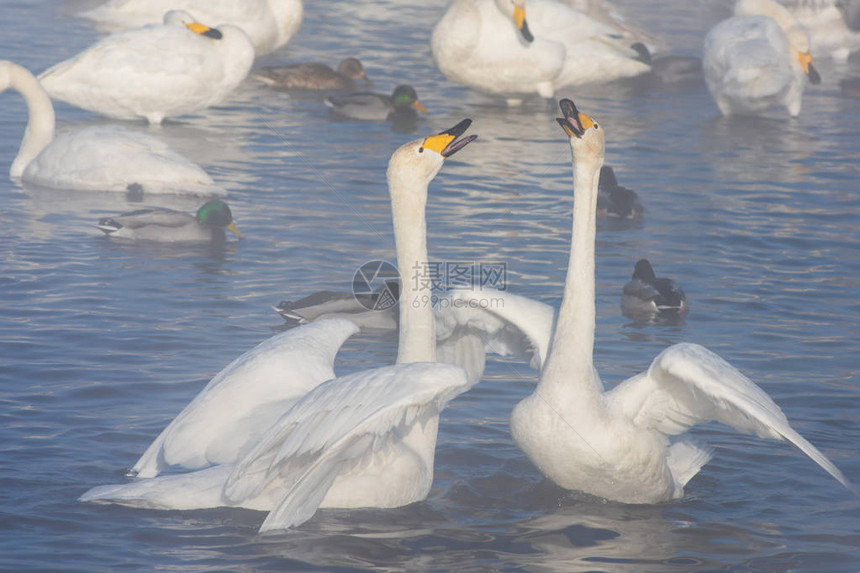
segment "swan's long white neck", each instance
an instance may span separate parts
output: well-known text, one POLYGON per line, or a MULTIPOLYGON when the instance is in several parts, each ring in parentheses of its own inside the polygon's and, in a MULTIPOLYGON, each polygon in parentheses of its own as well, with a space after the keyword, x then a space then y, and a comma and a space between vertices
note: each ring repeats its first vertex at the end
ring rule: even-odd
POLYGON ((401 176, 389 169, 388 179, 391 196, 396 251, 401 287, 399 305, 400 309, 399 340, 397 363, 406 363, 423 361, 436 362, 435 340, 435 328, 432 305, 432 290, 428 280, 420 280, 428 271, 425 212, 428 183, 401 176))
POLYGON ((576 387, 577 394, 593 394, 595 398, 604 389, 594 371, 593 356, 595 321, 595 264, 596 204, 598 192, 599 171, 603 161, 603 153, 598 156, 584 154, 580 157, 574 157, 573 179, 575 196, 574 201, 572 239, 568 270, 565 283, 563 298, 551 347, 537 390, 545 399, 550 400, 554 397, 569 396, 571 387, 576 387))
POLYGON ((0 62, 5 67, 8 74, 8 85, 0 85, 0 92, 9 87, 14 89, 24 97, 28 110, 28 123, 18 153, 10 168, 10 176, 17 178, 22 175, 26 167, 54 138, 55 116, 53 107, 49 96, 39 82, 28 70, 15 64, 0 62))

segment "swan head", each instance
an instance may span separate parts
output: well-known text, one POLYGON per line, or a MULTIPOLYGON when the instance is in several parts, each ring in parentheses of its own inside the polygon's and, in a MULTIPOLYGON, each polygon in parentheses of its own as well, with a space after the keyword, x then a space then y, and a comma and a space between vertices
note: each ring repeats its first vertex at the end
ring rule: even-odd
POLYGON ((570 138, 570 144, 575 157, 581 158, 592 157, 602 162, 605 146, 605 139, 604 132, 596 121, 578 110, 572 100, 564 98, 559 102, 560 108, 564 117, 555 119, 570 138))
POLYGON ((189 12, 182 10, 172 10, 165 13, 163 20, 164 24, 174 26, 183 25, 193 32, 199 35, 218 40, 222 39, 223 35, 221 31, 215 28, 210 27, 197 21, 189 12))
POLYGON ((472 122, 470 119, 465 119, 454 126, 435 135, 415 140, 403 145, 395 151, 389 162, 388 173, 388 178, 392 195, 399 193, 399 189, 409 189, 415 187, 415 183, 419 181, 427 186, 440 170, 446 158, 451 156, 476 139, 478 135, 471 135, 457 139, 466 132, 472 122))
POLYGON ((233 220, 232 213, 228 205, 220 200, 213 200, 206 203, 199 208, 196 214, 197 221, 202 224, 214 227, 225 228, 237 235, 240 239, 244 238, 233 220))
POLYGON ((810 42, 808 34, 801 24, 787 8, 774 0, 738 0, 735 6, 735 15, 763 15, 771 18, 778 24, 785 34, 790 49, 795 59, 795 65, 799 65, 812 84, 818 84, 822 81, 820 75, 813 63, 810 53, 810 42))
POLYGON ((512 19, 517 29, 524 40, 529 43, 535 40, 529 28, 526 18, 526 0, 495 0, 498 9, 512 19))

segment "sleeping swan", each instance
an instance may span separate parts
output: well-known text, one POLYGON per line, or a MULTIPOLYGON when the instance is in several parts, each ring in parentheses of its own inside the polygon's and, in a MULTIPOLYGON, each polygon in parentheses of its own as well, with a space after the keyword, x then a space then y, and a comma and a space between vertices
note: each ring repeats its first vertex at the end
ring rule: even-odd
POLYGON ((782 6, 773 0, 739 0, 735 6, 735 16, 721 22, 709 31, 704 42, 703 67, 706 85, 723 115, 748 115, 761 113, 775 106, 785 106, 793 117, 798 116, 807 79, 815 85, 822 81, 812 62, 807 34, 793 16, 782 6))
POLYGON ((38 77, 51 98, 115 119, 145 119, 152 124, 158 124, 166 117, 174 117, 194 112, 220 103, 245 79, 254 61, 254 49, 244 32, 233 25, 224 25, 217 29, 200 24, 188 12, 172 11, 164 15, 164 24, 154 24, 113 34, 100 40, 79 54, 48 69, 38 77))

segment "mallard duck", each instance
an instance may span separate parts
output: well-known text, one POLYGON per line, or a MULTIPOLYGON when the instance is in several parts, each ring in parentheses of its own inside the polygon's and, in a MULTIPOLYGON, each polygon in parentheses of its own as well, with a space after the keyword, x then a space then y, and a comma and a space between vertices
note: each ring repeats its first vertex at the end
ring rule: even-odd
POLYGON ((116 216, 101 218, 96 226, 110 238, 137 241, 198 243, 222 242, 225 238, 224 229, 231 231, 241 239, 243 236, 233 221, 231 210, 222 200, 212 200, 201 206, 195 215, 164 208, 149 208, 137 210, 116 216))
POLYGON ((689 303, 685 294, 680 285, 671 278, 657 278, 649 261, 643 258, 636 262, 631 280, 623 288, 621 303, 621 308, 624 315, 634 319, 651 318, 661 315, 681 318, 689 312, 689 303))
POLYGON ((172 11, 165 15, 163 24, 154 24, 113 34, 102 39, 76 56, 53 66, 39 76, 39 80, 52 98, 115 119, 145 119, 154 125, 166 118, 191 113, 220 103, 245 79, 254 61, 254 48, 243 31, 233 25, 224 25, 217 29, 198 23, 188 12, 172 11))
POLYGON ((637 219, 642 216, 643 208, 636 193, 632 190, 618 184, 614 171, 611 166, 603 166, 600 171, 597 204, 597 217, 605 217, 625 219, 637 219))
POLYGON ((302 63, 285 66, 261 68, 254 73, 253 77, 271 86, 287 89, 318 90, 350 90, 354 89, 358 80, 368 81, 365 71, 360 61, 355 58, 346 58, 339 63, 337 70, 333 70, 330 66, 320 63, 302 63))
POLYGON ((338 115, 353 119, 371 121, 383 121, 400 117, 411 117, 415 115, 416 110, 427 114, 427 110, 419 100, 415 89, 407 85, 401 85, 396 88, 391 96, 383 94, 360 92, 338 95, 332 95, 325 98, 325 103, 338 115))

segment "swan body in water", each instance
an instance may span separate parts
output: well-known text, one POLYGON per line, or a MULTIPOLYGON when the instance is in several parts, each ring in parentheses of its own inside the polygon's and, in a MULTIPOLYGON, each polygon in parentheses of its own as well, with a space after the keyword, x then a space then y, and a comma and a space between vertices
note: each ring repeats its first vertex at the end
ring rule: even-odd
POLYGON ((111 0, 79 15, 95 22, 100 28, 115 31, 161 22, 164 14, 171 10, 184 10, 196 15, 202 22, 225 23, 232 24, 242 29, 252 42, 257 55, 267 54, 288 43, 300 26, 303 14, 302 0, 244 0, 240 3, 233 0, 111 0))
POLYGON ((227 191, 215 184, 206 172, 171 149, 162 141, 154 137, 109 125, 88 127, 55 135, 55 114, 51 100, 37 79, 27 69, 8 61, 0 61, 0 92, 12 88, 23 96, 28 108, 28 123, 17 155, 11 164, 10 176, 32 185, 49 188, 89 191, 128 191, 130 187, 140 187, 146 193, 162 193, 225 196, 227 191))
POLYGON ((788 9, 809 34, 812 51, 817 54, 829 54, 835 61, 844 63, 852 53, 860 49, 860 0, 783 0, 782 4, 788 9))
POLYGON ((232 213, 228 205, 219 199, 207 202, 199 208, 195 215, 167 208, 147 208, 111 217, 102 217, 96 226, 110 238, 131 241, 143 241, 169 243, 223 243, 225 236, 224 229, 229 230, 242 240, 243 236, 233 220, 232 213))
POLYGON ((737 0, 734 16, 717 24, 708 32, 704 43, 703 66, 706 85, 723 115, 749 115, 761 113, 775 106, 785 106, 792 117, 798 116, 807 79, 814 84, 820 83, 820 76, 813 65, 807 33, 787 9, 773 0, 737 0))
POLYGON ((107 36, 79 54, 48 69, 39 76, 39 80, 52 98, 115 119, 145 119, 154 125, 166 118, 191 113, 220 103, 245 79, 254 61, 254 49, 244 32, 232 25, 224 25, 217 29, 200 24, 187 12, 171 11, 164 15, 164 24, 152 24, 107 36))
POLYGON ((599 172, 604 156, 604 132, 595 120, 578 111, 572 101, 565 98, 559 103, 564 117, 557 120, 569 137, 573 157, 574 191, 573 236, 564 293, 548 357, 535 392, 515 406, 511 418, 511 431, 515 442, 543 474, 562 487, 626 503, 654 503, 682 497, 685 485, 711 457, 711 452, 683 434, 691 426, 713 420, 761 437, 791 442, 846 487, 856 492, 848 480, 825 456, 791 427, 784 414, 764 391, 720 357, 702 346, 686 343, 673 345, 661 352, 647 370, 606 391, 594 367, 593 354, 595 323, 595 210, 599 172))
POLYGON ((441 72, 449 79, 489 95, 504 97, 510 105, 519 105, 525 97, 536 94, 545 98, 552 98, 557 87, 607 81, 644 74, 649 70, 647 48, 641 43, 631 44, 619 36, 618 31, 608 24, 595 20, 557 0, 455 0, 433 31, 431 45, 433 56, 441 72))
MULTIPOLYGON (((358 328, 349 321, 338 319, 322 320, 282 333, 236 361, 212 381, 161 434, 132 469, 138 477, 154 477, 169 465, 204 469, 193 473, 155 477, 117 486, 102 486, 89 491, 80 499, 161 508, 191 508, 237 506, 270 511, 260 530, 282 529, 304 522, 320 507, 397 507, 424 499, 432 486, 434 456, 440 411, 453 397, 472 386, 461 367, 436 362, 433 311, 421 302, 430 287, 420 284, 402 290, 409 303, 400 306, 400 332, 396 364, 336 378, 329 375, 336 348, 358 328)), ((446 132, 402 145, 391 157, 388 175, 401 284, 408 284, 404 273, 427 260, 425 210, 428 186, 447 158, 466 146, 475 136, 458 139, 471 123, 467 119, 446 132)))

